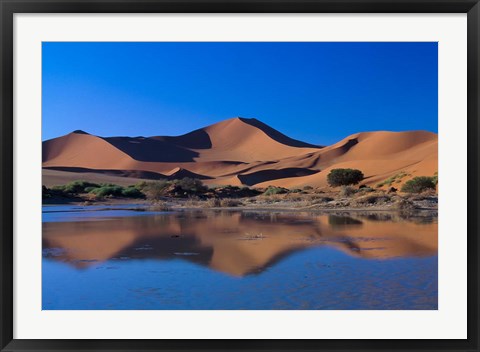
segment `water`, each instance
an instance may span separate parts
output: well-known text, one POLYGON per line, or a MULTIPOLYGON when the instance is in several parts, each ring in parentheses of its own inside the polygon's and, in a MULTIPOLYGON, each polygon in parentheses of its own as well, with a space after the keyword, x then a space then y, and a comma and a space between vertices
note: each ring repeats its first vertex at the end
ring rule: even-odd
POLYGON ((384 213, 320 214, 295 212, 205 211, 149 212, 134 206, 106 207, 46 206, 43 210, 42 304, 44 310, 136 309, 382 309, 437 309, 438 300, 437 251, 437 219, 433 217, 403 218, 398 215, 384 213))

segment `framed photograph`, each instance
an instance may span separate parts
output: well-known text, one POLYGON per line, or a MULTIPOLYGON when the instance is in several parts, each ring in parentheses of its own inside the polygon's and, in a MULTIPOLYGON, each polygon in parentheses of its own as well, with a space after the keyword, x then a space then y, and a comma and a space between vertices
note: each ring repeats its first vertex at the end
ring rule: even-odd
POLYGON ((31 2, 1 0, 1 213, 1 351, 84 351, 211 350, 478 351, 478 269, 479 5, 477 0, 417 1, 174 1, 88 1, 42 0, 31 2))

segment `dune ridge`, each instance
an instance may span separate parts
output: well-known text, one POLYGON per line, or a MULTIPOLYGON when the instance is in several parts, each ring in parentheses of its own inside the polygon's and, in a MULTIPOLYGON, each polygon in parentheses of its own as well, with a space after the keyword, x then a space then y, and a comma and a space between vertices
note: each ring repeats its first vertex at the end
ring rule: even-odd
POLYGON ((236 117, 178 136, 126 137, 99 137, 80 130, 43 142, 42 166, 49 173, 44 173, 44 180, 58 172, 78 173, 80 178, 93 174, 102 174, 149 179, 195 177, 210 185, 244 185, 262 187, 272 185, 291 188, 307 186, 322 187, 327 186, 326 176, 332 168, 358 168, 366 175, 362 184, 373 185, 401 172, 407 174, 396 183, 395 188, 415 176, 432 176, 438 169, 438 137, 435 133, 424 131, 391 132, 381 131, 356 133, 330 146, 320 146, 296 140, 289 137, 258 120, 236 117))

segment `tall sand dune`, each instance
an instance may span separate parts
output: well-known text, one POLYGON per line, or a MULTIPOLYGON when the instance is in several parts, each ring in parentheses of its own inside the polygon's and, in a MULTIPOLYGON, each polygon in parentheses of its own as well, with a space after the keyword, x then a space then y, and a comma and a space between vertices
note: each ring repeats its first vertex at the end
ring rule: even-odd
POLYGON ((104 174, 145 179, 177 178, 190 177, 198 178, 210 185, 244 185, 262 187, 273 185, 285 187, 299 187, 304 186, 327 187, 326 177, 332 168, 354 168, 362 170, 365 176, 364 184, 373 185, 400 173, 404 176, 396 181, 395 188, 415 176, 432 176, 438 169, 438 136, 434 133, 423 131, 391 132, 363 132, 351 135, 335 144, 325 147, 294 140, 256 119, 247 119, 238 117, 223 121, 180 136, 126 137, 100 137, 91 135, 83 131, 75 131, 67 135, 43 142, 43 161, 45 184, 51 184, 50 178, 55 176, 56 171, 82 174, 86 176, 93 174, 104 174))

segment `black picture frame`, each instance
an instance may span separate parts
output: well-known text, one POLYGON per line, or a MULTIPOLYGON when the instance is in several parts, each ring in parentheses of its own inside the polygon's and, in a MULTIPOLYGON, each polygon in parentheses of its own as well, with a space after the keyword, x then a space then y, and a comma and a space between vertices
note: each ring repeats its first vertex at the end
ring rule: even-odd
POLYGON ((1 142, 0 147, 1 243, 0 278, 1 290, 0 313, 0 351, 115 351, 220 350, 285 351, 289 350, 346 351, 419 351, 423 350, 438 351, 479 351, 479 269, 478 215, 479 185, 478 163, 479 151, 479 101, 480 97, 479 60, 480 5, 477 0, 268 0, 85 0, 34 0, 26 1, 0 0, 1 36, 1 113, 0 124, 1 142), (468 338, 464 340, 231 340, 222 340, 220 336, 215 340, 21 340, 13 338, 14 317, 13 312, 13 238, 14 234, 13 219, 13 186, 15 181, 13 175, 14 156, 13 136, 13 16, 17 13, 347 13, 467 13, 468 71, 468 245, 468 338))

